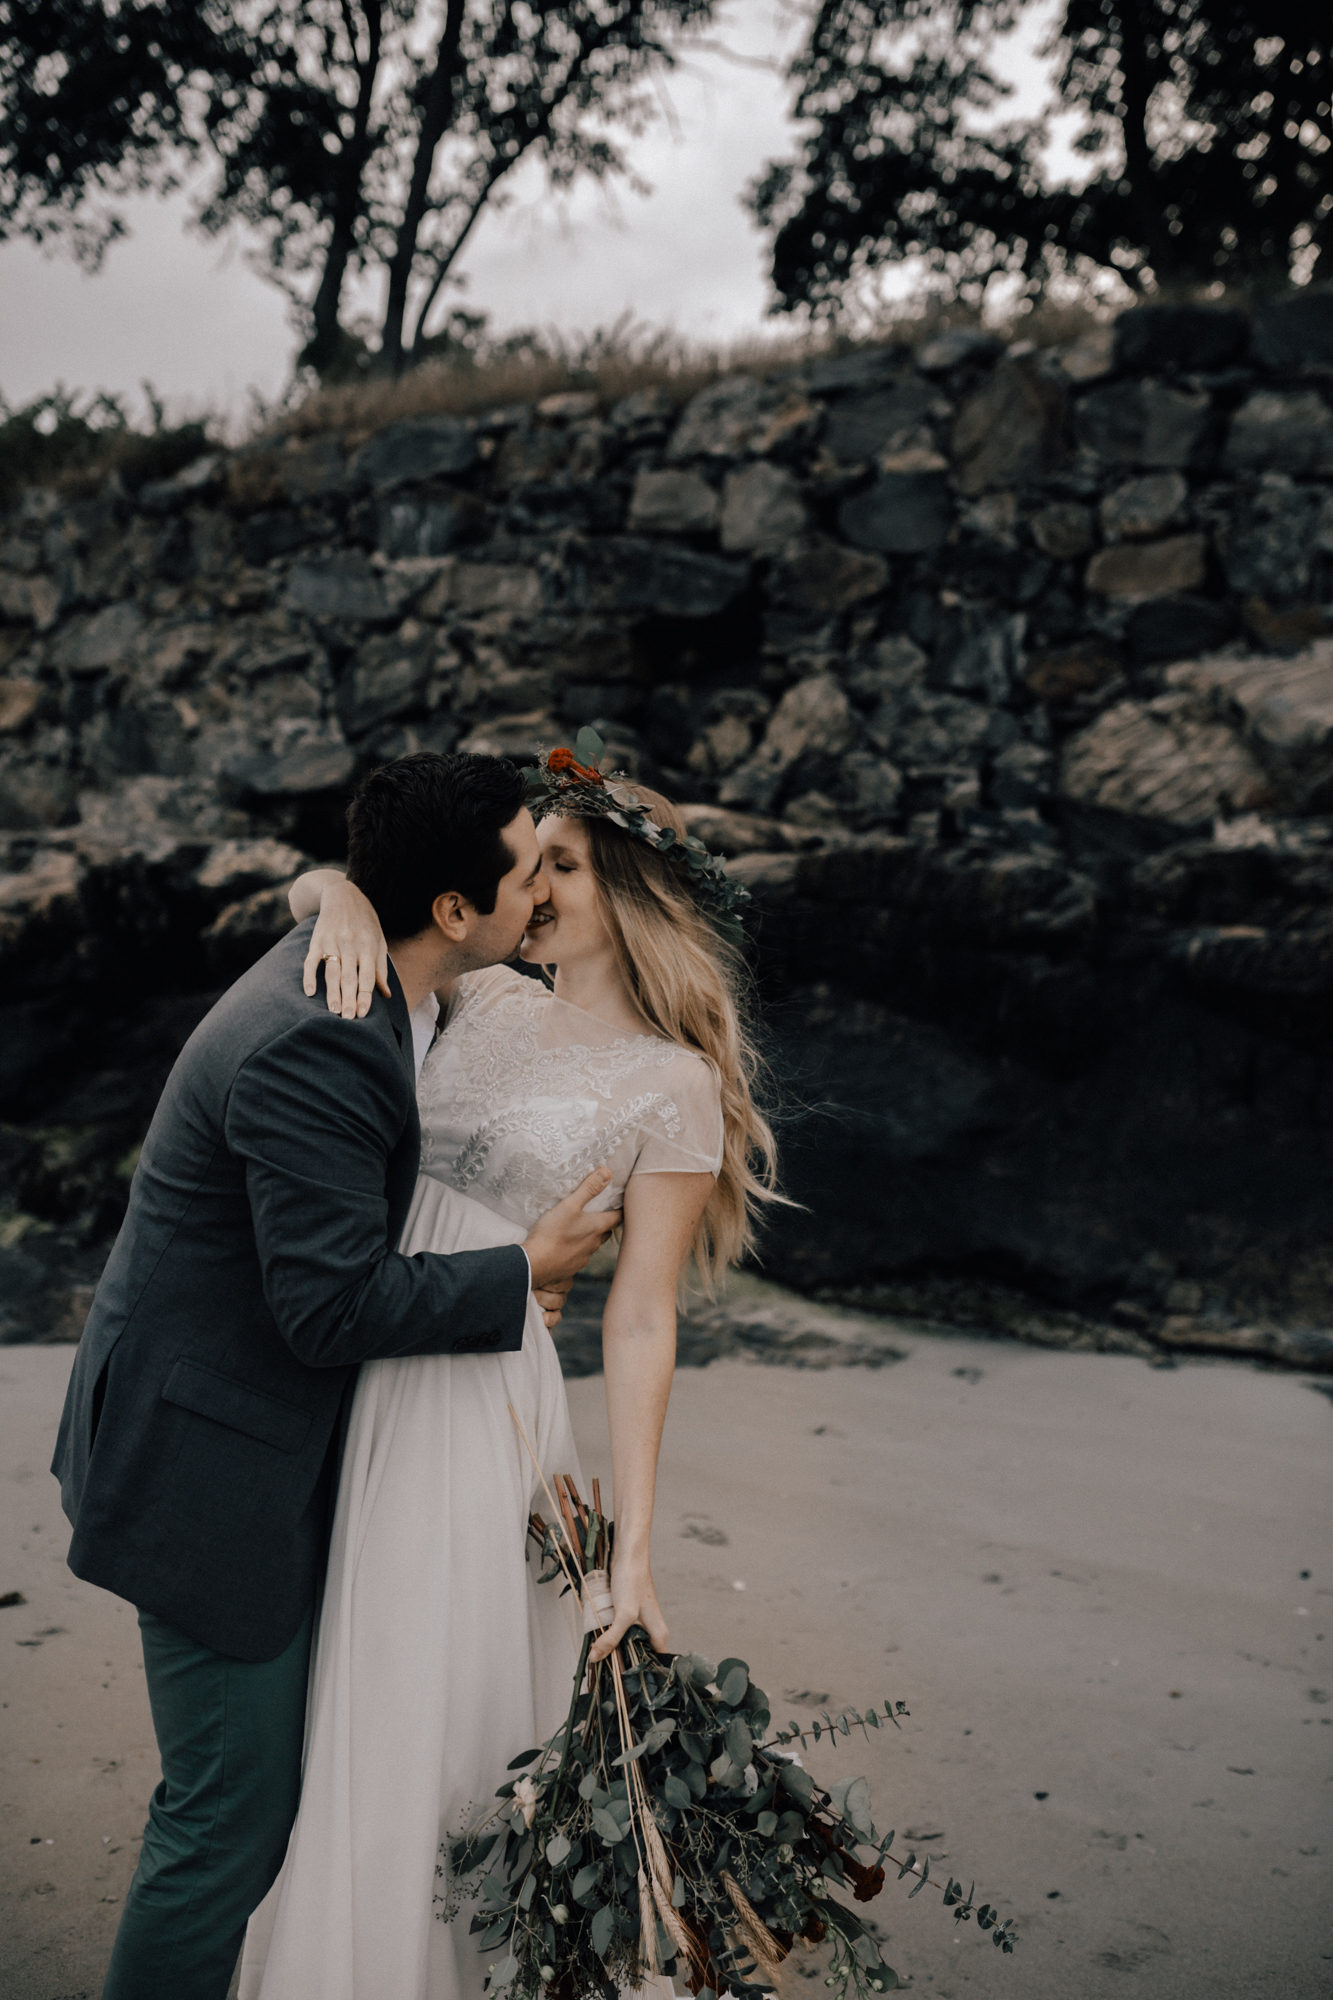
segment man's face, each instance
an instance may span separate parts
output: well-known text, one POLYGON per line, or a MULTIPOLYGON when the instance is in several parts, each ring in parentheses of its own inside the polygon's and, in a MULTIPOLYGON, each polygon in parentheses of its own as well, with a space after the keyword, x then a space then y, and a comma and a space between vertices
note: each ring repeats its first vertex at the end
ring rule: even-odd
POLYGON ((468 960, 477 968, 506 961, 515 954, 537 904, 545 902, 549 895, 535 824, 528 810, 524 809, 503 829, 502 838, 514 864, 500 881, 494 911, 488 915, 474 914, 468 940, 468 960))

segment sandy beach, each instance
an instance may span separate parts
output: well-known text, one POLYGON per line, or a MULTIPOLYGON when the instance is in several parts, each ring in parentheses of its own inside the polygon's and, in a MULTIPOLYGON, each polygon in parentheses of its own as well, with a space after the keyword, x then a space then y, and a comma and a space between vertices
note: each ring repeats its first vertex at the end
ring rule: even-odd
MULTIPOLYGON (((874 1366, 768 1367, 733 1358, 678 1374, 660 1480, 654 1567, 675 1645, 745 1657, 783 1718, 892 1698, 909 1704, 901 1733, 812 1753, 819 1775, 867 1774, 879 1823, 1017 1919, 1022 1942, 1010 1959, 943 1913, 931 1886, 909 1904, 893 1882, 873 1909, 904 1984, 946 2000, 967 1993, 981 2000, 1317 2000, 1333 1992, 1333 1947, 1327 1931, 1333 1827, 1333 1569, 1329 1556, 1331 1408, 1310 1379, 1219 1360, 1159 1371, 1126 1356, 1060 1352, 891 1328, 901 1360, 874 1366)), ((34 1346, 0 1351, 0 1592, 24 1599, 0 1610, 0 1990, 7 2000, 95 2000, 157 1771, 132 1609, 68 1574, 65 1526, 47 1463, 72 1351, 34 1346)), ((585 1469, 608 1469, 601 1382, 570 1383, 585 1469)))

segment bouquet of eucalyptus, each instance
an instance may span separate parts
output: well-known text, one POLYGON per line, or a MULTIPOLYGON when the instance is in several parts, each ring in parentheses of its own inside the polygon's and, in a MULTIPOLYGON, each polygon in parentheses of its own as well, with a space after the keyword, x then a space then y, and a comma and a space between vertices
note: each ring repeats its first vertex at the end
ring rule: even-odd
MULTIPOLYGON (((742 1660, 656 1654, 637 1627, 610 1658, 587 1670, 592 1637, 609 1622, 612 1525, 602 1513, 598 1481, 587 1508, 569 1478, 557 1476, 550 1523, 534 1512, 529 1529, 544 1561, 543 1581, 564 1579, 585 1607, 585 1636, 566 1722, 548 1742, 514 1759, 485 1820, 443 1848, 456 1889, 444 1902, 447 1916, 470 1876, 481 1905, 470 1923, 483 1951, 498 1950, 486 1986, 515 2000, 608 2000, 662 1972, 704 2000, 726 1993, 752 2000, 771 1992, 779 1965, 796 1947, 832 1943, 827 1985, 864 2000, 900 1984, 866 1924, 837 1892, 864 1906, 881 1892, 889 1866, 919 1894, 931 1879, 928 1860, 892 1854, 893 1834, 876 1831, 866 1779, 855 1776, 823 1792, 803 1766, 795 1745, 898 1725, 903 1702, 774 1730, 768 1698, 742 1660)), ((1013 1951, 1013 1927, 951 1878, 935 1884, 957 1920, 975 1920, 1004 1952, 1013 1951)))

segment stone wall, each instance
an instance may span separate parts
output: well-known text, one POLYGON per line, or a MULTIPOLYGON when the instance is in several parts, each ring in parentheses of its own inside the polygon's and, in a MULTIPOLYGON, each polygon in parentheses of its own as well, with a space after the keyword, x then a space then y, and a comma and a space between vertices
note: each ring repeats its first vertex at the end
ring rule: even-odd
POLYGON ((1318 1358, 1333 1309, 1327 1043, 1333 964, 1333 294, 1309 292, 1256 311, 1146 307, 1066 350, 1028 351, 965 332, 717 382, 682 408, 657 388, 605 407, 581 392, 471 418, 423 417, 377 433, 262 440, 135 491, 16 495, 0 527, 0 1119, 0 1247, 12 1338, 74 1324, 121 1210, 134 1150, 172 1054, 210 998, 282 928, 287 880, 309 858, 337 855, 347 788, 373 762, 419 746, 525 753, 595 718, 622 765, 677 795, 756 893, 758 950, 791 1189, 806 1205, 769 1232, 768 1268, 807 1289, 993 1317, 999 1300, 1037 1300, 1153 1340, 1318 1358))

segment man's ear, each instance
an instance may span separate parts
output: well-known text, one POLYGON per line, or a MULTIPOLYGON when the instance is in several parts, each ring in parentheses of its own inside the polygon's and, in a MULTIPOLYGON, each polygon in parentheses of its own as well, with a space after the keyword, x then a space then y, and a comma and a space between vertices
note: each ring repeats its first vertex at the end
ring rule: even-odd
POLYGON ((432 918, 438 930, 450 943, 457 944, 467 941, 476 914, 474 906, 456 891, 447 891, 440 894, 432 904, 432 918))

